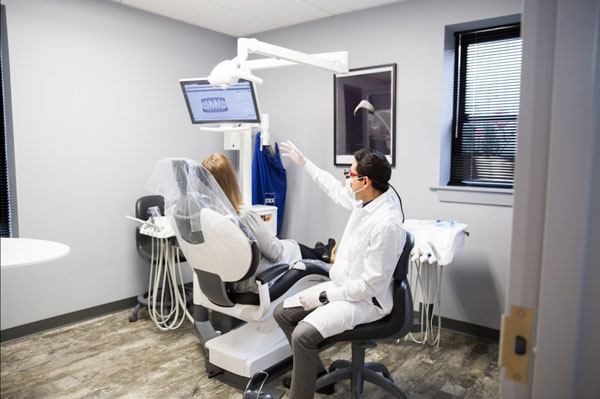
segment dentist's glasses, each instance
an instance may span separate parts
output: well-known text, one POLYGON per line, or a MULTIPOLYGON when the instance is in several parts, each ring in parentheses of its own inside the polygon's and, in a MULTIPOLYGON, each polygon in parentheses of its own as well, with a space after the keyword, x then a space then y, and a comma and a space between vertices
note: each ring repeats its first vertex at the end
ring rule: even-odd
POLYGON ((357 179, 355 180, 360 180, 367 176, 359 175, 359 174, 347 169, 344 169, 343 172, 344 177, 347 179, 349 179, 354 177, 357 179))

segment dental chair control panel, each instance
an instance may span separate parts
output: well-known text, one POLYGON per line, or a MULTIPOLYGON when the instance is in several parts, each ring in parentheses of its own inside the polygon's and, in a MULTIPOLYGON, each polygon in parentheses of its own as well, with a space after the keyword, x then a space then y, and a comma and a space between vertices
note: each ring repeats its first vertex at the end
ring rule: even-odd
POLYGON ((142 224, 140 228, 140 233, 149 236, 162 239, 169 238, 175 236, 175 234, 167 217, 162 216, 160 217, 154 217, 142 224))

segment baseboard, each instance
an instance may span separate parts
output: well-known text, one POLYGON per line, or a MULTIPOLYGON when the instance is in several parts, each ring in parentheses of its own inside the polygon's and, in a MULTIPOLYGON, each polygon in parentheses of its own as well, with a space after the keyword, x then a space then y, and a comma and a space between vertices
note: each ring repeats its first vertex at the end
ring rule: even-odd
MULTIPOLYGON (((500 330, 469 323, 443 317, 441 324, 443 329, 451 330, 457 332, 481 338, 499 342, 500 334, 500 330)), ((415 322, 420 320, 419 312, 414 312, 414 318, 415 322)), ((438 318, 436 315, 433 319, 433 325, 437 327, 438 323, 438 318)))
MULTIPOLYGON (((63 327, 69 325, 131 308, 138 304, 138 296, 128 298, 124 299, 61 315, 10 328, 0 331, 0 342, 2 343, 21 338, 38 333, 63 327)), ((184 284, 185 288, 193 288, 192 281, 184 284)))
POLYGON ((101 305, 49 318, 10 328, 0 331, 0 342, 5 342, 25 337, 34 334, 63 327, 72 324, 102 316, 129 308, 133 308, 137 303, 137 296, 132 297, 101 305))
MULTIPOLYGON (((448 329, 459 332, 465 334, 474 336, 498 342, 500 338, 500 330, 495 329, 455 320, 442 317, 442 327, 448 329)), ((437 326, 437 321, 433 324, 437 326)))

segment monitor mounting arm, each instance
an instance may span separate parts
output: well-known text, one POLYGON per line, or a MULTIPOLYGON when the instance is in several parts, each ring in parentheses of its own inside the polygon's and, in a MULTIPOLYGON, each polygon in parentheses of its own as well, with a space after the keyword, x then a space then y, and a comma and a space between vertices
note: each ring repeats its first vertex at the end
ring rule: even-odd
POLYGON ((262 79, 252 74, 252 70, 266 69, 301 64, 311 65, 337 73, 348 73, 348 52, 338 52, 314 54, 307 54, 293 50, 258 41, 257 39, 239 38, 237 56, 231 60, 222 61, 213 69, 208 78, 212 86, 224 88, 237 83, 240 78, 249 80, 258 84, 262 84, 262 79), (269 58, 253 60, 247 60, 250 54, 262 55, 269 58))

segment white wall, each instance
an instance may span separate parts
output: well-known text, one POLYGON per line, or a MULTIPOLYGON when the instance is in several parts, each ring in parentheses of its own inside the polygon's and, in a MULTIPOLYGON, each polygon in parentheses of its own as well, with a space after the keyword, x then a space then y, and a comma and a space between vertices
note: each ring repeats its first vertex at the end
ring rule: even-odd
MULTIPOLYGON (((396 165, 391 182, 402 195, 407 218, 457 220, 469 225, 470 236, 461 252, 445 270, 442 294, 444 317, 498 329, 503 308, 511 240, 512 208, 507 207, 441 202, 429 186, 438 186, 440 177, 440 160, 446 148, 441 148, 442 139, 449 129, 444 118, 443 104, 449 102, 443 98, 444 26, 520 13, 521 1, 429 0, 408 1, 255 35, 260 40, 309 53, 348 50, 351 68, 397 63, 397 98, 396 165)), ((295 68, 255 72, 266 81, 258 90, 262 111, 270 113, 273 137, 277 140, 291 139, 316 164, 341 178, 342 168, 333 167, 333 76, 328 72, 300 66, 295 68)), ((349 214, 329 201, 300 169, 286 162, 288 174, 287 204, 282 234, 310 245, 331 236, 340 239, 349 214)))
POLYGON ((135 224, 125 219, 126 214, 133 215, 135 199, 147 193, 144 186, 156 161, 164 157, 178 156, 201 160, 211 152, 223 150, 220 134, 202 133, 190 123, 178 80, 207 74, 216 63, 235 54, 236 43, 233 38, 106 1, 80 0, 1 0, 6 7, 12 91, 19 230, 20 236, 58 241, 70 245, 71 253, 63 259, 46 264, 2 271, 1 329, 7 328, 138 295, 147 286, 148 268, 136 254, 134 238, 135 224))

